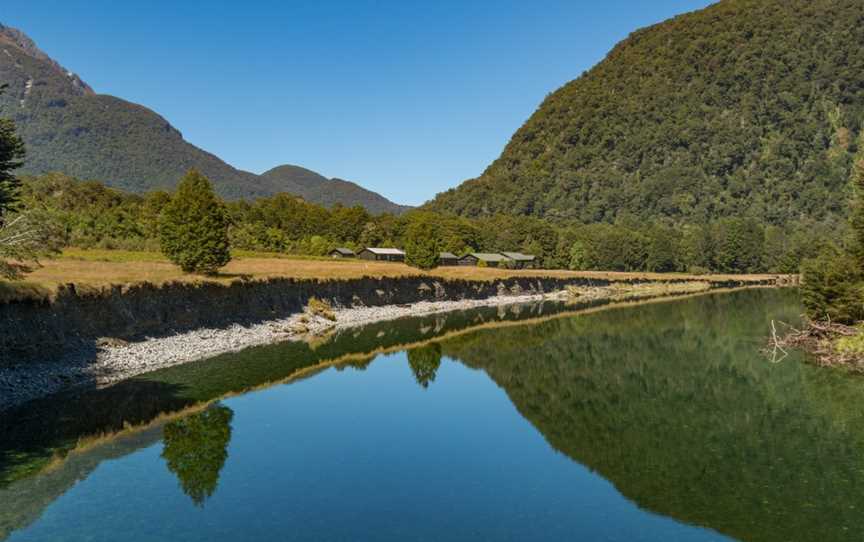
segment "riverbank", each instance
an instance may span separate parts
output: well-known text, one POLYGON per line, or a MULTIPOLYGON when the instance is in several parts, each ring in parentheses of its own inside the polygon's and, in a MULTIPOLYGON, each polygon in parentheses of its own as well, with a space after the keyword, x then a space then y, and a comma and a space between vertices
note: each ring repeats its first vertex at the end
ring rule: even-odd
MULTIPOLYGON (((176 285, 170 288, 115 289, 98 295, 68 289, 52 302, 0 304, 0 341, 19 349, 5 347, 0 352, 0 410, 78 386, 104 386, 148 372, 254 346, 277 342, 315 338, 320 334, 398 318, 482 307, 529 303, 551 299, 562 301, 576 298, 579 302, 665 296, 731 286, 749 286, 751 281, 736 283, 681 280, 660 283, 648 281, 572 280, 516 277, 495 282, 459 281, 426 281, 416 278, 345 281, 294 281, 244 282, 233 285, 176 285), (333 308, 333 316, 304 310, 314 298, 333 308)), ((765 281, 756 285, 771 286, 777 282, 765 281)))
POLYGON ((785 323, 772 323, 773 333, 765 352, 775 364, 785 359, 791 349, 804 351, 814 363, 821 367, 841 368, 857 374, 864 374, 864 328, 860 325, 852 326, 830 322, 820 322, 805 320, 800 330, 785 323))
POLYGON ((660 282, 702 280, 711 282, 742 283, 754 284, 769 281, 794 280, 794 276, 769 274, 742 275, 628 272, 551 270, 539 269, 512 270, 487 267, 454 266, 425 271, 401 263, 368 261, 355 259, 316 258, 274 254, 238 253, 232 261, 216 275, 207 277, 183 273, 160 253, 113 250, 94 250, 66 249, 59 258, 45 261, 22 282, 0 282, 0 302, 31 299, 52 299, 73 283, 78 291, 97 291, 116 288, 133 288, 145 284, 159 288, 179 284, 216 284, 229 285, 240 282, 280 280, 338 280, 423 278, 433 280, 492 282, 517 278, 533 278, 621 282, 634 281, 656 281, 660 282))

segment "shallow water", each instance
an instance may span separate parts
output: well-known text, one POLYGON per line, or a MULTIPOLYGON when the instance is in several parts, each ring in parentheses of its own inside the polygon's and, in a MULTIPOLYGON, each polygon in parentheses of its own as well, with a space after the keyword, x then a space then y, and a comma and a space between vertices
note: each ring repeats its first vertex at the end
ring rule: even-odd
POLYGON ((864 422, 860 410, 864 380, 806 365, 794 355, 775 366, 759 355, 771 319, 793 321, 800 310, 793 291, 752 290, 566 316, 558 305, 486 310, 380 324, 311 345, 276 344, 164 371, 111 388, 30 405, 0 419, 0 481, 0 538, 11 540, 516 540, 772 540, 861 540, 864 521, 856 507, 864 501, 864 422), (187 412, 91 447, 45 469, 45 458, 85 435, 145 422, 164 411, 187 412), (342 356, 335 367, 317 364, 342 356))

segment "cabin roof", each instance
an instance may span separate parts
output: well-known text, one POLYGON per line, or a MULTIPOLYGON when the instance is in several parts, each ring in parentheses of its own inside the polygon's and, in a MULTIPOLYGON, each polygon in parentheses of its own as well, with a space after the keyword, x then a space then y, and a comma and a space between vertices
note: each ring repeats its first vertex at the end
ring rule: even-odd
POLYGON ((460 259, 456 255, 450 252, 442 252, 438 255, 440 259, 460 259))
POLYGON ((537 258, 533 255, 530 255, 517 252, 501 252, 501 254, 512 260, 517 261, 533 261, 537 258))
POLYGON ((510 258, 502 254, 498 253, 471 253, 467 256, 472 256, 481 261, 492 262, 503 262, 510 261, 510 258))
POLYGON ((331 251, 331 253, 335 252, 339 253, 343 255, 353 255, 355 254, 353 250, 347 248, 341 247, 340 248, 336 248, 331 251))
POLYGON ((383 255, 404 255, 405 253, 401 250, 394 248, 380 248, 368 247, 363 250, 371 252, 374 254, 383 255))

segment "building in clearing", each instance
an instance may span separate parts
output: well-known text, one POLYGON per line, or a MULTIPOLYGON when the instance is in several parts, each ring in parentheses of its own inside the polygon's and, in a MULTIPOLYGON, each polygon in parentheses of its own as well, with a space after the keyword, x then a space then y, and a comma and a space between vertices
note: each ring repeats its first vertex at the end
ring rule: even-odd
POLYGON ((530 255, 517 252, 501 252, 501 254, 513 261, 512 267, 518 269, 531 269, 536 267, 537 261, 536 257, 534 255, 530 255))
POLYGON ((361 259, 373 261, 404 262, 405 258, 405 253, 401 250, 394 248, 375 248, 367 247, 358 253, 357 257, 361 259))
POLYGON ((438 265, 441 266, 454 266, 459 265, 459 258, 455 254, 448 252, 442 252, 439 254, 438 265))
POLYGON ((512 260, 500 253, 469 253, 459 259, 459 266, 474 266, 497 267, 507 267, 512 260))
POLYGON ((346 248, 335 248, 329 253, 332 258, 354 258, 357 256, 353 250, 346 248))

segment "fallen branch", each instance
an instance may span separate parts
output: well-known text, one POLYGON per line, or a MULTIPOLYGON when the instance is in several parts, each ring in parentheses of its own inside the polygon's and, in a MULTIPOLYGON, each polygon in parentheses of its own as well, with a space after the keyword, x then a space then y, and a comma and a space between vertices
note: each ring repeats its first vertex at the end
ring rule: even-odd
POLYGON ((839 351, 835 345, 838 338, 857 336, 863 332, 858 328, 828 321, 816 321, 805 319, 805 326, 800 330, 784 322, 780 322, 786 329, 786 333, 778 334, 775 322, 771 322, 772 333, 767 346, 763 351, 765 355, 770 357, 772 363, 780 363, 788 354, 788 350, 795 349, 803 351, 812 355, 817 365, 824 367, 844 367, 864 374, 864 354, 860 353, 839 351), (783 356, 778 359, 778 354, 782 352, 783 356))

